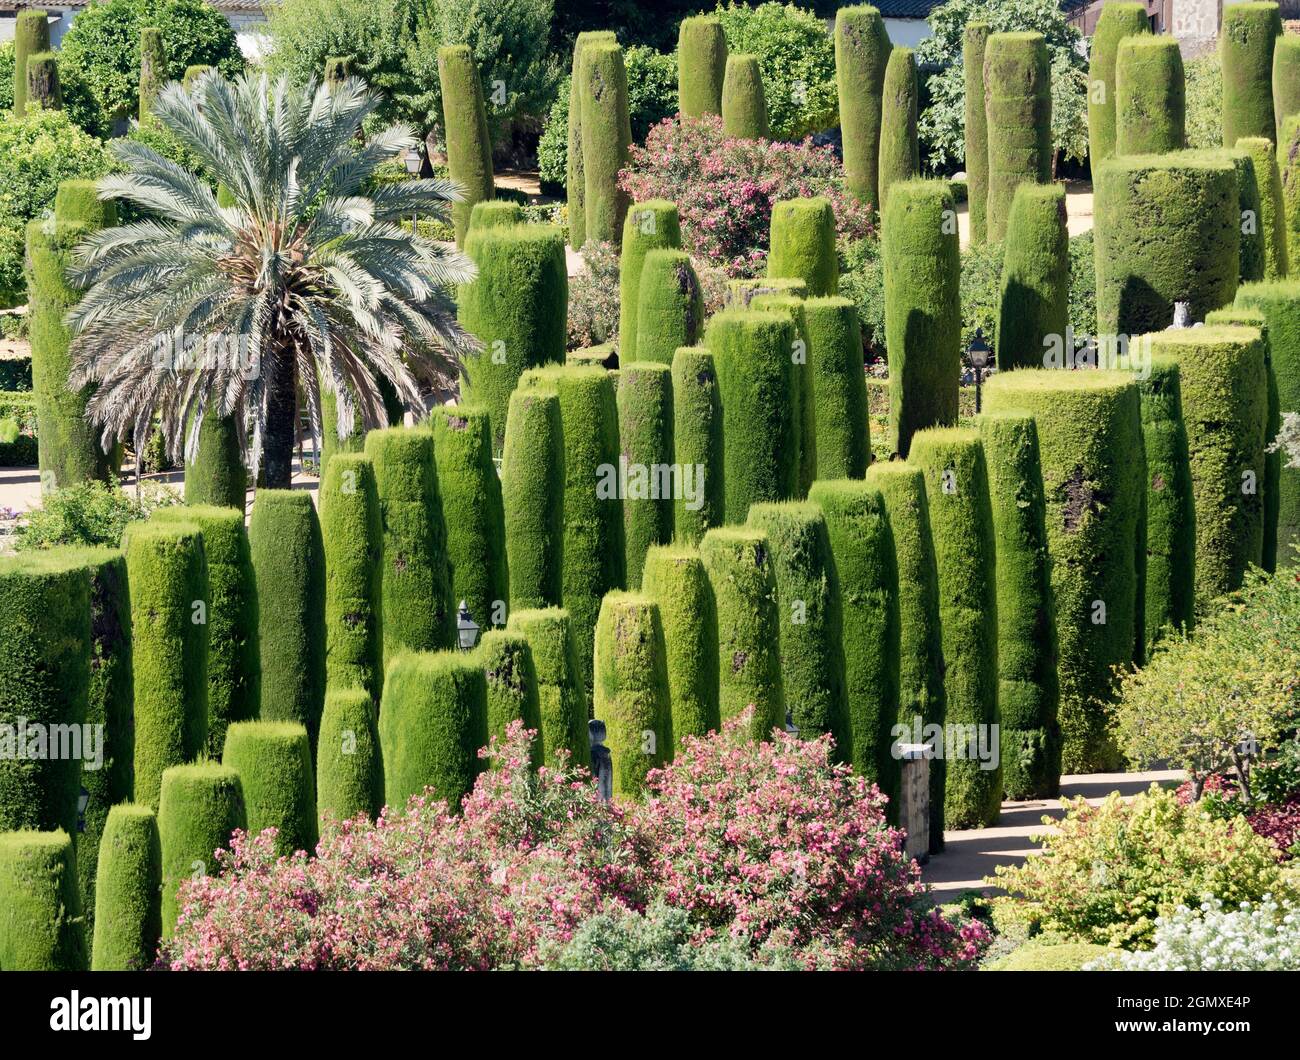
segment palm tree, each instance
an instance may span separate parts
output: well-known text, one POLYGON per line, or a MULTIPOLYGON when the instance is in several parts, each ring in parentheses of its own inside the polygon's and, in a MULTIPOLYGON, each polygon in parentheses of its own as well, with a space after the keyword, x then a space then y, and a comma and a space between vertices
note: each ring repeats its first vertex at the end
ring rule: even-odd
POLYGON ((100 180, 100 197, 123 200, 152 217, 90 234, 79 246, 70 279, 86 292, 68 318, 74 333, 72 384, 96 386, 87 409, 107 444, 130 437, 139 452, 157 416, 173 457, 195 457, 202 418, 213 413, 251 424, 250 461, 269 487, 289 487, 301 392, 317 438, 321 434, 320 390, 336 394, 340 439, 357 428, 387 424, 378 378, 387 379, 408 406, 418 405, 422 386, 448 386, 474 341, 457 324, 450 289, 474 276, 469 259, 400 225, 413 214, 445 218, 448 203, 462 198, 456 185, 444 180, 405 180, 370 188, 377 167, 418 143, 408 127, 398 125, 364 139, 361 125, 382 101, 358 79, 322 87, 251 75, 229 83, 211 71, 187 90, 170 83, 153 104, 156 120, 201 159, 205 175, 222 188, 221 203, 208 181, 130 140, 116 140, 111 149, 126 171, 100 180))

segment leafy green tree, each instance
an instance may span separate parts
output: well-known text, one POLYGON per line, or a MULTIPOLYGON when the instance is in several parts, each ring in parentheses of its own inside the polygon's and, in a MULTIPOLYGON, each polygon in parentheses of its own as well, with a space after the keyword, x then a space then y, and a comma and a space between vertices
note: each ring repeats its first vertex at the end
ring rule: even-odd
POLYGON ((1222 123, 1223 89, 1221 60, 1217 51, 1212 51, 1188 61, 1185 67, 1185 98, 1186 102, 1185 133, 1188 148, 1217 148, 1222 146, 1222 123))
POLYGON ((1079 30, 1068 24, 1056 0, 950 0, 930 13, 929 22, 935 34, 917 45, 918 66, 940 68, 928 79, 929 103, 919 118, 918 129, 931 168, 938 171, 961 165, 964 158, 964 115, 965 87, 962 60, 963 35, 968 20, 988 23, 991 32, 1036 31, 1044 35, 1048 48, 1052 94, 1052 134, 1055 150, 1067 159, 1082 160, 1088 153, 1087 109, 1087 60, 1078 50, 1079 30))
POLYGON ((62 180, 94 178, 108 172, 111 162, 108 152, 100 141, 76 126, 65 111, 39 110, 21 118, 8 114, 0 118, 0 217, 11 217, 24 221, 34 218, 53 206, 56 191, 62 180))

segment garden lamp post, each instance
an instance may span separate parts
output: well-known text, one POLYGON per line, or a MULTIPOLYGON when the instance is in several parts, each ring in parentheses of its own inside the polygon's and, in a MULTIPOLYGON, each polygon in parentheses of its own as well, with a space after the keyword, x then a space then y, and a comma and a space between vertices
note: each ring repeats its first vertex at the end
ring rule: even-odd
POLYGON ((467 651, 473 649, 477 641, 480 628, 473 620, 464 600, 459 603, 457 622, 458 644, 461 650, 467 651))
MULTIPOLYGON (((403 163, 408 174, 412 179, 416 179, 421 171, 422 159, 418 148, 412 146, 403 154, 403 163)), ((418 214, 413 213, 413 233, 418 235, 418 214)))
POLYGON ((983 374, 989 363, 990 348, 983 337, 982 329, 978 326, 968 349, 969 357, 974 370, 975 390, 975 410, 978 415, 982 409, 982 397, 981 390, 983 374))

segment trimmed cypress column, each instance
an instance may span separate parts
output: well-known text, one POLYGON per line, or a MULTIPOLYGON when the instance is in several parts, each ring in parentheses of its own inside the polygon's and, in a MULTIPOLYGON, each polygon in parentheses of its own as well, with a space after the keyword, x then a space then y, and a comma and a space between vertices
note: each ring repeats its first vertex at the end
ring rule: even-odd
POLYGON ((1116 62, 1116 153, 1121 155, 1160 154, 1185 148, 1185 92, 1184 69, 1178 42, 1174 37, 1141 34, 1121 39, 1116 62))
POLYGON ((471 50, 466 43, 438 47, 437 57, 449 175, 463 189, 464 201, 451 204, 457 245, 463 247, 472 208, 476 203, 494 198, 494 180, 491 145, 479 74, 471 50))
POLYGON ((885 72, 892 46, 879 11, 867 5, 840 8, 835 15, 835 59, 846 185, 861 200, 878 204, 879 170, 879 154, 885 72))
POLYGON ((1052 175, 1053 147, 1051 128, 1052 107, 1048 53, 1043 35, 1034 32, 992 33, 986 44, 984 75, 989 156, 989 186, 986 212, 988 241, 997 242, 1003 240, 1016 188, 1022 183, 1049 183, 1052 175))
MULTIPOLYGON (((638 360, 670 365, 675 352, 679 347, 696 345, 703 331, 705 313, 702 289, 688 253, 678 250, 660 249, 651 251, 646 257, 641 276, 637 316, 638 360)), ((632 362, 621 358, 620 363, 625 366, 632 362)))
POLYGON ((618 173, 627 162, 631 136, 627 85, 622 49, 616 43, 596 41, 583 48, 579 77, 585 198, 584 205, 586 239, 617 244, 630 202, 630 196, 617 185, 618 173))
POLYGON ((727 45, 721 21, 715 15, 700 15, 684 18, 679 26, 678 54, 679 111, 685 117, 695 118, 721 114, 723 82, 727 57, 727 45))
POLYGON ((1063 349, 1068 322, 1070 262, 1064 185, 1021 184, 1016 192, 1007 226, 995 342, 998 370, 1022 367, 1042 367, 1050 344, 1060 343, 1063 349))
POLYGON ((705 531, 724 522, 725 492, 724 486, 723 421, 717 377, 712 354, 702 347, 682 347, 675 352, 672 364, 675 460, 683 477, 683 490, 675 501, 675 532, 678 539, 696 545, 705 531))
POLYGON ((1273 103, 1272 80, 1275 40, 1284 33, 1277 3, 1246 2, 1224 6, 1219 37, 1219 50, 1223 76, 1223 145, 1230 146, 1245 136, 1273 137, 1277 129, 1273 103))
POLYGON ((646 552, 653 545, 667 544, 673 539, 674 497, 678 483, 673 472, 674 454, 673 426, 674 420, 671 370, 666 364, 648 362, 624 366, 619 370, 617 395, 620 432, 620 466, 617 473, 626 482, 623 500, 626 582, 633 589, 639 589, 646 552))
POLYGON ((511 397, 501 474, 505 539, 508 558, 509 599, 517 609, 558 605, 562 597, 564 510, 564 442, 558 397, 552 392, 518 391, 511 397))
POLYGON ((991 31, 988 25, 982 22, 970 22, 965 26, 963 44, 964 98, 964 137, 971 247, 981 245, 987 241, 988 149, 987 118, 984 104, 985 90, 983 69, 986 44, 991 31))
POLYGON ((763 139, 768 137, 770 131, 759 58, 750 54, 732 54, 727 57, 722 98, 722 117, 726 136, 747 139, 763 139))
POLYGON ((914 50, 896 46, 890 52, 885 75, 882 104, 878 199, 882 216, 887 207, 889 189, 894 184, 920 176, 918 133, 917 129, 919 91, 914 50))
POLYGON ((590 745, 588 735, 589 700, 578 652, 578 643, 569 613, 559 608, 512 611, 507 627, 508 632, 522 634, 530 645, 537 679, 540 716, 540 751, 545 766, 557 768, 560 760, 559 751, 566 751, 572 764, 590 766, 590 745))
POLYGON ((1109 1, 1103 4, 1093 35, 1089 52, 1088 112, 1089 154, 1094 168, 1116 153, 1116 67, 1120 41, 1129 36, 1149 33, 1149 23, 1145 3, 1109 1))
POLYGON ((586 188, 582 128, 581 83, 581 54, 587 46, 595 42, 616 43, 616 36, 613 31, 589 31, 578 34, 574 46, 570 78, 566 175, 566 189, 568 213, 568 243, 575 249, 581 249, 587 239, 585 215, 586 188))
POLYGON ((624 221, 619 265, 620 283, 620 310, 618 343, 621 366, 638 360, 637 346, 642 274, 646 256, 655 249, 676 249, 681 247, 679 222, 676 204, 666 200, 651 200, 630 206, 624 221))

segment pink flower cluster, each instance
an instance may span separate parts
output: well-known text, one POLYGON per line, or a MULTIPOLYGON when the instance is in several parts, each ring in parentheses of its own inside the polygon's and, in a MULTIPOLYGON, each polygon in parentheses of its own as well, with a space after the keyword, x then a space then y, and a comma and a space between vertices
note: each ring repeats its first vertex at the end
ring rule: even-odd
POLYGON ((185 882, 181 890, 182 914, 159 964, 175 969, 486 969, 540 967, 544 953, 569 940, 584 920, 619 907, 639 914, 655 898, 688 911, 699 941, 725 932, 755 948, 779 946, 811 968, 952 968, 975 962, 989 939, 981 924, 957 924, 927 904, 915 864, 903 853, 900 833, 885 826, 882 795, 846 768, 831 765, 829 740, 802 743, 777 733, 774 743, 750 744, 743 719, 704 740, 690 740, 672 765, 651 774, 651 797, 634 806, 603 803, 585 769, 529 769, 530 733, 512 725, 504 742, 482 752, 493 760, 456 816, 428 793, 372 823, 360 818, 327 828, 314 856, 275 857, 269 832, 253 837, 237 834, 219 875, 185 882))
POLYGON ((620 185, 636 202, 659 198, 677 202, 683 245, 697 260, 737 278, 762 275, 768 250, 771 209, 775 202, 800 197, 823 195, 831 201, 840 235, 854 240, 872 234, 871 206, 859 201, 845 189, 842 168, 829 146, 727 137, 719 117, 684 119, 678 116, 665 119, 649 131, 644 146, 632 145, 629 161, 620 174, 620 185))

